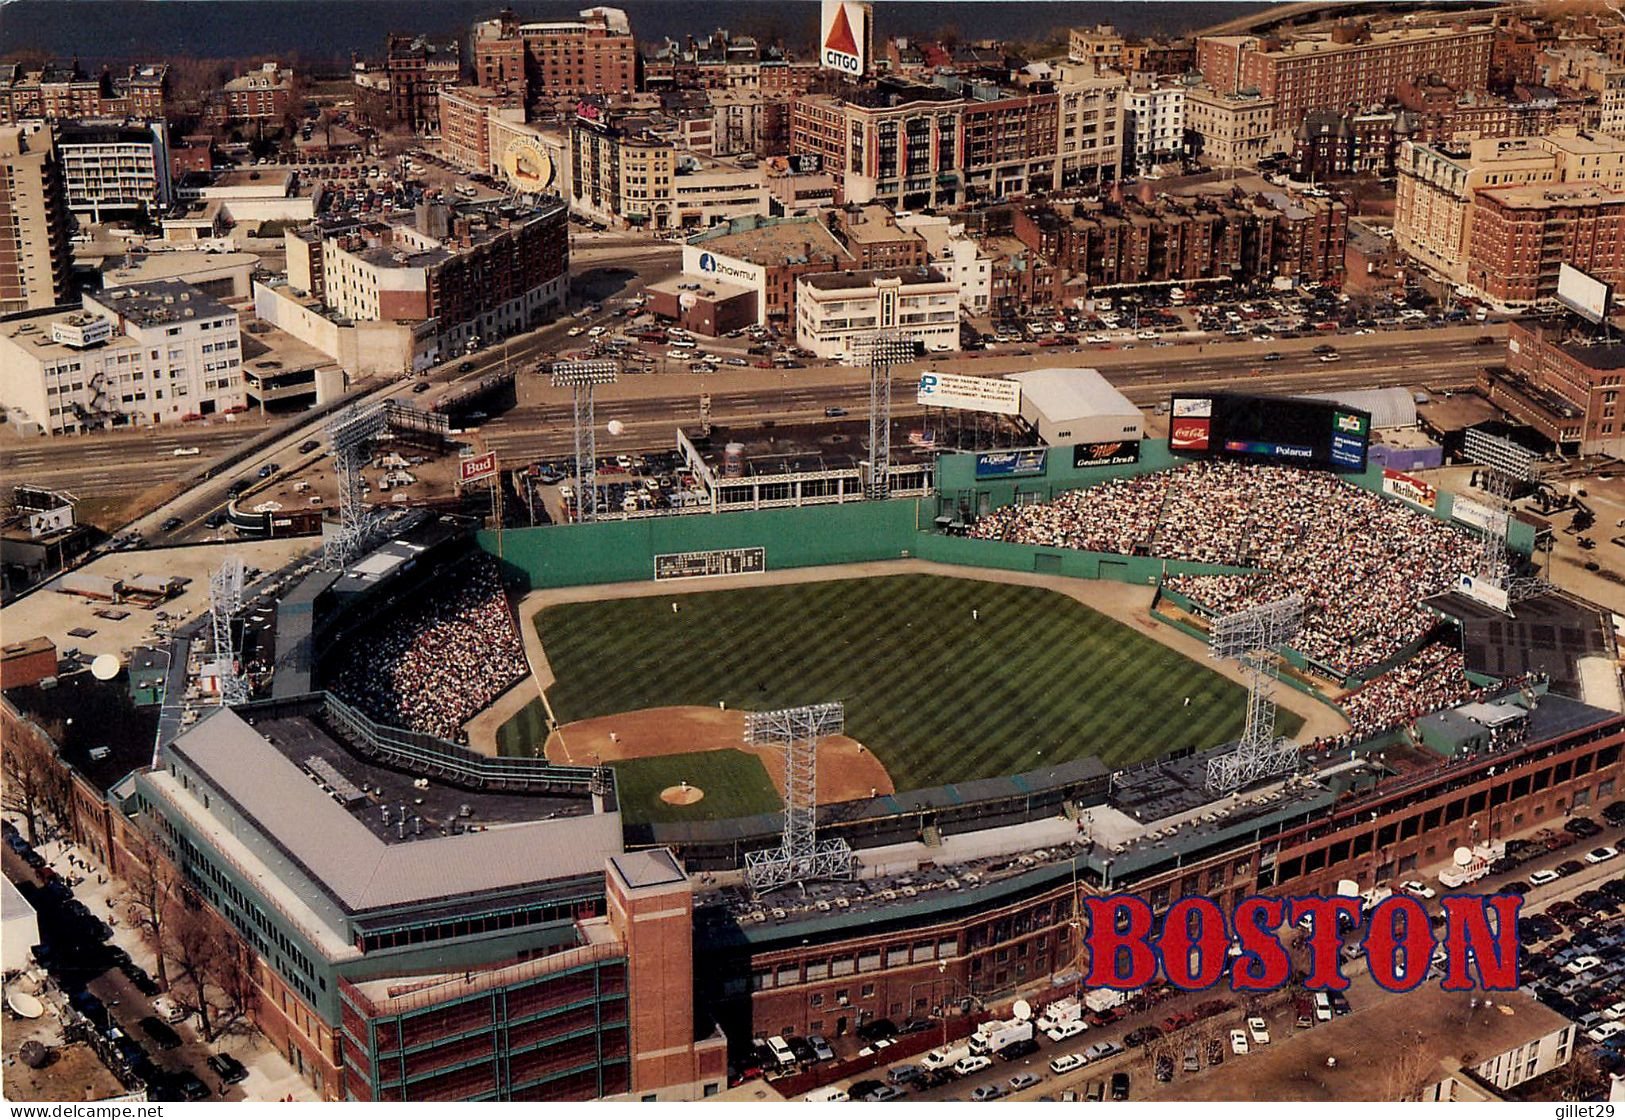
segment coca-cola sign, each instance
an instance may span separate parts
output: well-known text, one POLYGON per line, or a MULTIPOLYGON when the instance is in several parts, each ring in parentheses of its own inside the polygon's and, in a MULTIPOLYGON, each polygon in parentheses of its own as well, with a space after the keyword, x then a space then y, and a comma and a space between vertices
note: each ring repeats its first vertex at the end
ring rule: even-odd
POLYGON ((1204 418, 1200 419, 1177 419, 1172 425, 1170 435, 1170 446, 1171 450, 1206 451, 1209 446, 1211 420, 1204 418))

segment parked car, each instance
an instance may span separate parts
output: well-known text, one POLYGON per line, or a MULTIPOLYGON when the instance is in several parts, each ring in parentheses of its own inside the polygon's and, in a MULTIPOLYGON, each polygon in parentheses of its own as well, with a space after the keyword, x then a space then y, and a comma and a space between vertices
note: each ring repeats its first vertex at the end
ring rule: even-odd
POLYGON ((995 1084, 985 1084, 973 1089, 970 1097, 971 1101, 984 1102, 999 1099, 1005 1095, 1005 1091, 1002 1086, 995 1084))
POLYGON ((1247 1027, 1253 1044, 1262 1046, 1270 1043, 1270 1035, 1266 1021, 1260 1017, 1252 1017, 1247 1020, 1247 1027))
POLYGON ((147 1016, 140 1019, 137 1024, 141 1031, 147 1035, 160 1050, 174 1050, 182 1044, 181 1036, 167 1024, 155 1016, 147 1016))
POLYGON ((1585 862, 1591 864, 1599 864, 1618 856, 1618 850, 1611 846, 1603 846, 1586 853, 1585 862))
POLYGON ((1040 1084, 1042 1080, 1042 1076, 1029 1072, 1024 1072, 1011 1077, 1007 1083, 1012 1092, 1018 1092, 1040 1084))
POLYGON ((1230 1047, 1235 1055, 1244 1055, 1249 1053, 1248 1035, 1240 1029, 1232 1029, 1229 1034, 1230 1047))
POLYGON ((1113 1101, 1125 1101, 1129 1098, 1130 1084, 1130 1078, 1127 1072, 1120 1071, 1112 1075, 1111 1082, 1111 1096, 1113 1101))

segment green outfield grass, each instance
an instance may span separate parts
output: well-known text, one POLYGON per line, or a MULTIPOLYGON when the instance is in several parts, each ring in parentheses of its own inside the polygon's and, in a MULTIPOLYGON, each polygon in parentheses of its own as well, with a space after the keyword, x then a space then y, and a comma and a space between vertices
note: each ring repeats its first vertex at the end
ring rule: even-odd
MULTIPOLYGON (((1212 670, 1059 593, 1040 588, 934 576, 906 575, 557 605, 540 612, 535 621, 556 679, 548 697, 562 723, 651 706, 696 705, 767 709, 841 699, 846 704, 847 732, 875 752, 901 790, 1014 773, 1094 755, 1115 768, 1181 748, 1214 746, 1239 733, 1245 716, 1245 691, 1212 670)), ((1282 731, 1295 734, 1302 719, 1282 710, 1282 731)))
POLYGON ((622 816, 628 824, 737 818, 779 811, 783 803, 759 758, 744 751, 731 749, 623 760, 612 764, 616 774, 616 785, 622 816), (705 793, 704 799, 690 806, 670 805, 659 798, 662 791, 685 781, 705 793))

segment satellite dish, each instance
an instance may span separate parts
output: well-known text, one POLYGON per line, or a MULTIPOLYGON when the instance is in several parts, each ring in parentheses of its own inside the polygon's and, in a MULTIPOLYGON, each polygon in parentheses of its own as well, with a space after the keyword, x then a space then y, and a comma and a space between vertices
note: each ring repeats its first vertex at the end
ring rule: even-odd
POLYGON ((121 667, 119 657, 115 654, 105 653, 96 656, 93 660, 91 666, 91 671, 94 678, 101 681, 109 681, 117 677, 121 667))
POLYGON ((18 990, 12 990, 6 994, 6 1003, 9 1008, 20 1017, 26 1019, 38 1019, 44 1014, 44 1006, 41 1000, 31 994, 18 990))
POLYGON ((607 429, 610 435, 615 436, 619 436, 625 432, 625 425, 623 421, 616 419, 608 422, 607 429))
POLYGON ((1354 898, 1359 897, 1361 893, 1357 882, 1352 880, 1342 879, 1337 883, 1337 894, 1343 897, 1354 898))
POLYGON ((1032 1009, 1030 1004, 1024 1000, 1017 1000, 1012 1007, 1012 1012, 1016 1020, 1024 1022, 1032 1018, 1032 1009))
POLYGON ((1473 853, 1468 847, 1459 847, 1455 849, 1453 857, 1455 863, 1459 866, 1469 866, 1473 861, 1473 853))

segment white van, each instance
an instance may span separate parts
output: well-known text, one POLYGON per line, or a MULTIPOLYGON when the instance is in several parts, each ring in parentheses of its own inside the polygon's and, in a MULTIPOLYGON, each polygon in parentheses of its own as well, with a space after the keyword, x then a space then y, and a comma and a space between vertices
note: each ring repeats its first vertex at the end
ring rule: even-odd
POLYGON ((1049 1064, 1052 1073, 1059 1075, 1072 1071, 1087 1064, 1087 1060, 1083 1055, 1074 1053, 1060 1056, 1052 1060, 1049 1064))
POLYGON ((829 1086, 808 1092, 802 1099, 807 1102, 822 1103, 846 1102, 850 1100, 849 1094, 844 1090, 834 1086, 829 1086))

